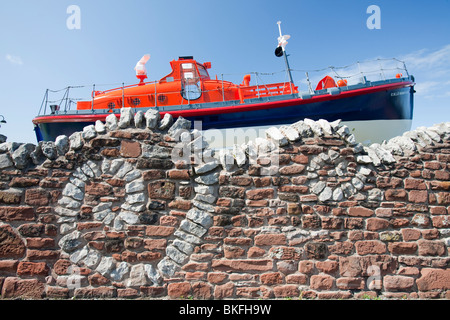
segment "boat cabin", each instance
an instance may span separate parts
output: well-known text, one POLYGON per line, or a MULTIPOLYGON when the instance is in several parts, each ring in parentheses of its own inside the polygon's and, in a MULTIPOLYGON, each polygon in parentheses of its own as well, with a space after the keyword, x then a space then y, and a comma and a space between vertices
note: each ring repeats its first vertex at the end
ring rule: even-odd
POLYGON ((142 76, 138 77, 141 81, 137 84, 122 87, 103 91, 92 91, 92 101, 78 101, 77 110, 109 109, 110 112, 123 107, 144 108, 150 107, 197 104, 224 101, 239 100, 242 104, 247 99, 278 95, 291 94, 291 90, 298 92, 297 87, 291 87, 290 83, 279 83, 256 86, 250 86, 251 75, 245 75, 242 84, 237 85, 231 82, 211 78, 207 70, 211 68, 211 62, 199 63, 191 56, 184 56, 170 62, 172 72, 155 82, 144 82, 142 76))

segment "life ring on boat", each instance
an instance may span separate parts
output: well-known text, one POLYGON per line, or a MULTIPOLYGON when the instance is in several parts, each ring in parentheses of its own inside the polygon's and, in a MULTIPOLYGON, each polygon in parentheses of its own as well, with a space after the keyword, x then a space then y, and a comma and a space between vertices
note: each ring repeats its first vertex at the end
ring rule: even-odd
POLYGON ((343 79, 341 79, 337 81, 337 83, 338 87, 342 87, 347 86, 347 80, 343 79))
POLYGON ((402 73, 397 73, 396 76, 397 79, 402 78, 403 74, 402 76, 402 73))

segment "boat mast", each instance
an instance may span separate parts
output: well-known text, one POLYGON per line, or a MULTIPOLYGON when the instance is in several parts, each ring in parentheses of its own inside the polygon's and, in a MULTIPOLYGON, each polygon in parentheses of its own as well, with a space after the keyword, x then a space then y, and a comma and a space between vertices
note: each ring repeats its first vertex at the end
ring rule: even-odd
POLYGON ((287 41, 285 41, 291 37, 288 35, 283 36, 281 30, 281 21, 278 21, 277 24, 278 24, 279 34, 280 35, 278 39, 279 43, 279 45, 282 49, 285 62, 287 71, 291 85, 291 93, 293 93, 293 86, 294 84, 292 76, 291 71, 288 60, 288 55, 286 52, 285 45, 286 47, 287 41))

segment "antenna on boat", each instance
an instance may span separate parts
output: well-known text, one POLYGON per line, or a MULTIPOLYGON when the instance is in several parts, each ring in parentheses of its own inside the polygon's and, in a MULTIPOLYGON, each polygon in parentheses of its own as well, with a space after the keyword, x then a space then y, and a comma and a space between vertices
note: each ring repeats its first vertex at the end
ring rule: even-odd
MULTIPOLYGON (((284 56, 288 75, 289 76, 289 80, 292 85, 294 84, 291 73, 288 60, 288 55, 286 52, 285 48, 288 43, 287 39, 290 39, 290 35, 283 35, 281 31, 281 20, 276 23, 278 24, 279 34, 280 35, 277 40, 278 40, 278 46, 275 50, 275 55, 278 57, 284 56)), ((291 85, 291 93, 293 92, 292 87, 291 85)))
POLYGON ((144 79, 148 78, 147 77, 147 71, 145 67, 145 65, 148 61, 150 58, 150 54, 145 54, 137 63, 134 69, 135 69, 136 73, 136 76, 140 81, 139 85, 143 85, 144 83, 144 79))

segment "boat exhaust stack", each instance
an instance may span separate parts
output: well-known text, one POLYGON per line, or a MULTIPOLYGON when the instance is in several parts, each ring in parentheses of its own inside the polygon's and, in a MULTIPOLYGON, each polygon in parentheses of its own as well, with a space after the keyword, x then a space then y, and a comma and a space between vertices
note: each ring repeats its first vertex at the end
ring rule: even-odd
POLYGON ((145 65, 148 61, 150 59, 150 55, 149 54, 145 54, 137 63, 134 69, 135 69, 136 73, 136 76, 140 81, 139 85, 143 85, 144 83, 144 81, 147 77, 147 71, 145 65))

